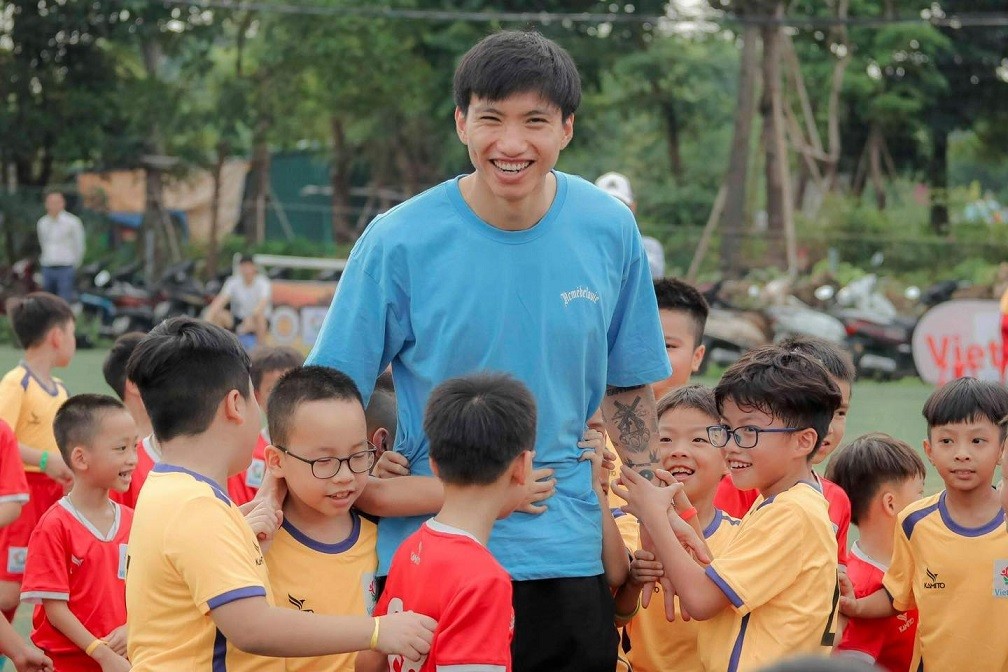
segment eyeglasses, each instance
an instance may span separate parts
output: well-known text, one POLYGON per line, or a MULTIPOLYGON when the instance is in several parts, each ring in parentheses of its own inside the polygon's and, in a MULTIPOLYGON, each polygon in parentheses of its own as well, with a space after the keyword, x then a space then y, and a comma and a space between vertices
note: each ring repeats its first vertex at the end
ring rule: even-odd
POLYGON ((760 433, 789 433, 801 431, 801 428, 761 428, 753 426, 745 426, 733 429, 725 425, 714 425, 707 427, 707 432, 710 443, 716 448, 726 447, 732 437, 740 448, 747 449, 755 447, 759 441, 760 433))
POLYGON ((310 465, 313 476, 319 479, 329 479, 338 474, 344 462, 349 470, 356 475, 370 472, 376 462, 377 448, 368 440, 369 449, 354 453, 344 458, 328 457, 309 460, 293 453, 285 447, 275 444, 273 446, 284 453, 298 460, 310 465))

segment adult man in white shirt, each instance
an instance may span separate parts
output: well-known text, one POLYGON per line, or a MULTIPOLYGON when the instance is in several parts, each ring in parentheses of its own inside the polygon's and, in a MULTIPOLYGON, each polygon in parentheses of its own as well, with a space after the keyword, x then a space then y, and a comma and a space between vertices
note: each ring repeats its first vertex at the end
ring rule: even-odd
POLYGON ((206 310, 205 319, 224 328, 234 330, 238 335, 254 333, 258 344, 263 343, 268 329, 268 318, 271 310, 272 290, 269 278, 260 273, 251 255, 243 255, 240 260, 237 274, 231 276, 224 284, 220 292, 206 310), (230 310, 226 309, 230 303, 230 310))
POLYGON ((46 214, 37 222, 37 233, 41 251, 40 260, 43 276, 43 290, 55 294, 69 302, 76 300, 75 281, 75 270, 80 266, 85 250, 85 235, 83 225, 79 218, 65 210, 65 198, 59 191, 47 194, 45 201, 46 214))

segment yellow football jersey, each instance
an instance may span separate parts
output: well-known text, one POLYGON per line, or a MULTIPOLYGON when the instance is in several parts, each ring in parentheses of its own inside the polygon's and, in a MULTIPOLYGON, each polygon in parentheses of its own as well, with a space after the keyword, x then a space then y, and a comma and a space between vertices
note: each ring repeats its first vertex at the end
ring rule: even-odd
MULTIPOLYGON (((323 544, 309 537, 285 520, 267 551, 266 559, 271 585, 280 605, 288 608, 328 615, 367 616, 371 614, 376 600, 375 574, 377 567, 377 526, 351 510, 353 525, 348 539, 336 544, 323 544)), ((354 672, 356 652, 315 658, 291 658, 286 661, 287 671, 354 672)))
POLYGON ((1008 671, 1008 639, 1004 636, 1003 625, 1008 622, 1008 532, 1005 528, 1005 515, 1002 510, 989 523, 977 528, 963 528, 953 520, 946 506, 945 491, 909 505, 899 516, 895 531, 892 561, 883 581, 896 609, 903 611, 916 607, 920 612, 912 670, 951 672, 982 670, 1008 671))
POLYGON ((231 672, 279 672, 285 669, 283 659, 252 656, 233 647, 215 626, 209 611, 234 601, 261 596, 274 605, 265 562, 254 534, 220 485, 205 476, 162 462, 154 466, 139 495, 128 547, 126 594, 128 621, 128 654, 134 672, 177 672, 181 670, 227 670, 231 672))
MULTIPOLYGON (((48 387, 23 363, 10 371, 0 379, 0 417, 11 426, 19 442, 42 451, 59 451, 53 432, 53 422, 56 413, 62 404, 68 397, 67 389, 61 380, 54 378, 54 385, 48 387)), ((40 471, 37 466, 25 465, 25 471, 36 472, 40 471)))
MULTIPOLYGON (((670 622, 666 619, 663 594, 658 586, 647 608, 642 608, 625 629, 631 645, 627 657, 634 672, 664 672, 668 670, 679 672, 705 672, 697 650, 698 636, 706 637, 704 630, 709 623, 695 620, 683 621, 676 597, 676 621, 670 622)), ((711 523, 703 532, 708 546, 715 557, 729 544, 739 529, 740 521, 716 509, 715 516, 711 523)), ((639 536, 635 547, 639 549, 639 536)))
POLYGON ((828 514, 827 502, 815 483, 801 482, 776 496, 757 502, 743 519, 734 536, 708 566, 707 575, 723 592, 732 605, 708 621, 698 642, 700 658, 707 670, 750 672, 792 654, 829 655, 833 644, 839 589, 837 579, 837 543, 828 514))

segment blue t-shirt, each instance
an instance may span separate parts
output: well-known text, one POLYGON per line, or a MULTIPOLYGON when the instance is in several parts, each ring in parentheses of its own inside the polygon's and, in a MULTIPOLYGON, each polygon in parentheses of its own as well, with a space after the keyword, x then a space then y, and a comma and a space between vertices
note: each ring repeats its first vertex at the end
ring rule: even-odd
MULTIPOLYGON (((581 178, 556 172, 557 192, 551 208, 532 229, 505 232, 479 219, 462 198, 457 177, 428 190, 375 219, 353 249, 317 341, 306 363, 335 367, 352 377, 367 400, 379 373, 391 362, 399 411, 395 449, 407 457, 414 475, 430 475, 427 441, 422 429, 423 410, 432 388, 446 379, 477 371, 505 371, 525 383, 536 397, 538 414, 535 466, 555 468, 557 490, 543 515, 516 513, 496 524, 490 540, 490 549, 515 580, 592 576, 602 573, 600 507, 592 488, 590 462, 577 460, 582 452, 577 446, 589 417, 600 404, 607 385, 626 387, 650 383, 670 375, 650 272, 635 220, 627 207, 581 178)), ((379 575, 387 574, 393 552, 427 517, 382 519, 378 528, 379 575)))

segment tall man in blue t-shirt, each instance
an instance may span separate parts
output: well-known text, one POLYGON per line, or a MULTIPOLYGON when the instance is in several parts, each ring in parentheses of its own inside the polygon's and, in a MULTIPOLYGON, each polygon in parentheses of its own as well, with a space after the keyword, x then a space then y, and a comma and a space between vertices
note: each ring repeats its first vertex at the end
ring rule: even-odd
MULTIPOLYGON (((367 399, 380 372, 391 362, 400 412, 395 449, 408 458, 412 475, 430 476, 427 441, 422 432, 423 409, 432 388, 447 378, 479 370, 506 371, 524 382, 535 393, 539 412, 535 464, 555 470, 556 491, 541 514, 515 513, 495 526, 489 547, 514 579, 515 630, 512 661, 515 671, 612 672, 617 648, 611 596, 602 576, 600 507, 593 492, 590 463, 580 460, 579 442, 589 417, 602 404, 609 432, 625 465, 651 476, 658 463, 655 403, 649 384, 670 375, 649 268, 634 217, 626 206, 583 179, 553 170, 559 154, 573 136, 574 113, 582 97, 579 76, 570 54, 535 32, 501 32, 483 39, 462 58, 454 77, 456 131, 468 150, 475 172, 438 185, 374 220, 353 250, 316 345, 306 363, 332 366, 349 373, 367 399)), ((421 518, 384 518, 379 525, 379 573, 385 575, 395 548, 422 523, 421 518)))

